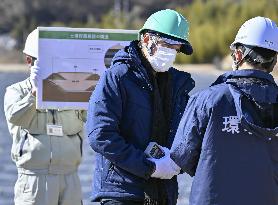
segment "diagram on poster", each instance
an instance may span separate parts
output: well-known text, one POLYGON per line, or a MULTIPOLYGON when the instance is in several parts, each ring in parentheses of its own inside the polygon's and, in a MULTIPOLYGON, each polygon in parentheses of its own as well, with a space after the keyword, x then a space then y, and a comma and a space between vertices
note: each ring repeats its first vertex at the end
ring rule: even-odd
POLYGON ((37 109, 87 109, 90 96, 103 72, 110 67, 112 59, 115 53, 130 43, 131 40, 137 39, 137 31, 133 30, 92 29, 71 28, 57 27, 38 27, 39 33, 39 43, 38 41, 39 55, 40 79, 38 87, 37 100, 37 109))

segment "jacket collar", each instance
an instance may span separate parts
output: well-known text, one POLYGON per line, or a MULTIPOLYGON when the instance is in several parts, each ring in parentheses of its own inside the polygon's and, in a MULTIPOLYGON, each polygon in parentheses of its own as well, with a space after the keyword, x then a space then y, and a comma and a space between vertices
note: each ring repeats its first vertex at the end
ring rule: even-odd
POLYGON ((169 72, 172 77, 172 81, 173 89, 174 90, 178 91, 180 88, 185 87, 185 92, 188 93, 195 87, 195 81, 192 79, 190 74, 189 73, 177 70, 174 68, 170 68, 168 72, 169 72))
POLYGON ((239 70, 227 72, 217 78, 217 80, 210 86, 213 86, 222 83, 226 82, 229 79, 239 77, 247 77, 258 78, 266 80, 274 84, 276 84, 275 83, 274 79, 272 75, 266 72, 258 70, 252 69, 248 69, 244 70, 239 70))

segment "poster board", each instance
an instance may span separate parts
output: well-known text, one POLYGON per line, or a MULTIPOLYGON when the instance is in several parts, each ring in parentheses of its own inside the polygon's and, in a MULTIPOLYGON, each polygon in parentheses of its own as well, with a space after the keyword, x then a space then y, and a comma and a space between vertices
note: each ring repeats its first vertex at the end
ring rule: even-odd
POLYGON ((93 90, 101 75, 110 67, 111 61, 116 52, 130 43, 130 41, 137 39, 137 30, 105 29, 75 28, 57 27, 38 27, 39 38, 38 43, 38 49, 39 53, 38 60, 38 65, 41 69, 39 78, 36 105, 38 109, 87 109, 89 99, 93 90))

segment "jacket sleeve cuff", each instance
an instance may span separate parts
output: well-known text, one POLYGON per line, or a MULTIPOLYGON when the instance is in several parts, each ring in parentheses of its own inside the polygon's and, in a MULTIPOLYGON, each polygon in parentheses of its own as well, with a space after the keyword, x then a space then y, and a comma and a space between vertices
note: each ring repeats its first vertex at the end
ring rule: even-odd
POLYGON ((155 172, 156 168, 156 167, 155 163, 147 159, 145 159, 145 164, 146 164, 148 169, 147 170, 145 174, 145 179, 149 179, 154 172, 155 172))
POLYGON ((176 150, 170 153, 170 155, 171 159, 181 168, 183 172, 185 172, 191 176, 194 176, 195 174, 197 164, 195 160, 194 155, 192 150, 187 150, 187 153, 185 150, 186 155, 183 155, 183 157, 181 157, 181 154, 176 150))

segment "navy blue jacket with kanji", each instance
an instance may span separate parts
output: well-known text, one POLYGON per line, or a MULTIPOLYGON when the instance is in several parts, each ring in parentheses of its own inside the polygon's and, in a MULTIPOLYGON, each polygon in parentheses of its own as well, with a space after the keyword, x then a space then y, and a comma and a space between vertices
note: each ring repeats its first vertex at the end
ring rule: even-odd
POLYGON ((277 115, 278 109, 278 88, 270 74, 262 71, 250 69, 229 72, 219 77, 211 87, 192 96, 189 101, 177 131, 171 150, 171 158, 186 172, 194 177, 190 197, 190 205, 278 205, 278 119, 277 115))
MULTIPOLYGON (((152 115, 153 111, 152 100, 152 95, 153 89, 145 68, 143 67, 135 46, 136 40, 128 46, 118 52, 113 59, 111 68, 104 73, 98 83, 91 97, 89 104, 86 128, 90 145, 96 153, 96 166, 94 174, 92 200, 97 201, 103 198, 116 198, 140 200, 144 200, 144 187, 147 186, 152 170, 151 166, 144 152, 150 140, 152 131, 152 115)), ((172 119, 170 123, 170 128, 168 140, 168 147, 170 148, 181 117, 189 98, 188 93, 194 86, 194 82, 188 73, 180 71, 170 68, 169 72, 172 77, 172 119)), ((172 180, 164 180, 169 200, 169 205, 176 204, 178 193, 178 188, 176 176, 172 180)))

